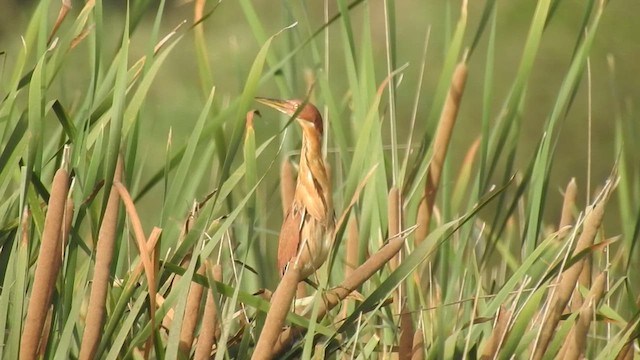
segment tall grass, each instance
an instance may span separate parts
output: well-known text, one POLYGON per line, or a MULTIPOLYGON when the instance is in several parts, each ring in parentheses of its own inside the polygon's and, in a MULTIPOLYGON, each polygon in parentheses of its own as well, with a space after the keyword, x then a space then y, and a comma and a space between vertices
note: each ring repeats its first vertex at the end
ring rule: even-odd
MULTIPOLYGON (((588 65, 600 24, 607 15, 605 0, 584 2, 581 26, 571 31, 575 41, 561 50, 569 63, 560 70, 552 104, 535 104, 536 64, 550 42, 549 27, 563 21, 558 12, 566 1, 540 0, 527 15, 528 31, 521 38, 522 48, 508 50, 518 59, 514 72, 502 75, 501 6, 494 0, 424 5, 444 19, 437 26, 411 30, 416 39, 404 38, 402 13, 409 5, 393 1, 284 2, 281 22, 275 25, 268 9, 248 0, 216 4, 199 1, 176 7, 139 0, 120 10, 98 0, 79 5, 42 0, 31 11, 27 27, 8 34, 0 85, 0 358, 101 358, 391 358, 413 359, 468 358, 564 358, 631 359, 638 356, 636 343, 640 321, 636 275, 640 221, 636 132, 633 114, 614 109, 615 138, 610 141, 615 158, 598 157, 599 169, 609 168, 610 176, 574 174, 562 195, 553 174, 561 167, 560 132, 584 131, 566 124, 586 94, 596 96, 588 65), (310 99, 323 111, 337 222, 334 247, 326 265, 303 286, 293 270, 280 280, 275 266, 276 232, 293 195, 300 134, 291 118, 278 120, 273 112, 253 113, 255 96, 310 99), (211 29, 227 9, 242 17, 244 60, 218 53, 219 34, 211 29), (188 104, 153 103, 157 93, 175 96, 171 75, 178 73, 194 90, 188 104), (407 40, 419 44, 415 62, 407 63, 401 50, 407 40), (528 134, 527 111, 545 112, 535 125, 540 136, 528 134), (221 58, 242 68, 237 75, 221 74, 221 58), (168 122, 172 128, 158 138, 150 125, 168 122), (171 13, 190 8, 186 24, 171 13), (230 78, 240 85, 236 91, 224 81, 230 78), (471 112, 479 126, 468 126, 471 112), (161 112, 184 113, 179 119, 161 112)), ((577 151, 588 151, 588 169, 597 157, 587 145, 577 151)), ((612 87, 617 90, 614 61, 610 60, 612 87)))

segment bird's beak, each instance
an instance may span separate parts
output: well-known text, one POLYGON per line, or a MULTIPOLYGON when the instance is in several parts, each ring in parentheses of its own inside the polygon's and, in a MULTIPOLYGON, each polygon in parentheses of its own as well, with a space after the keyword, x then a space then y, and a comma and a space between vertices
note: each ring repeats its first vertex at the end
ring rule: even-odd
POLYGON ((291 115, 292 111, 296 111, 295 110, 290 102, 285 100, 273 99, 270 98, 256 97, 255 100, 260 103, 266 105, 279 111, 285 114, 291 115))

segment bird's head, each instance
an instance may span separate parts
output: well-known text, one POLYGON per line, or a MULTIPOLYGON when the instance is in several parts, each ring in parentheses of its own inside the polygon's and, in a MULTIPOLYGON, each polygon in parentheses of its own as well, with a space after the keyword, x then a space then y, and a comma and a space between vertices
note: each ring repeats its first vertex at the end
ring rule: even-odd
POLYGON ((323 120, 317 108, 312 104, 307 102, 306 105, 303 101, 295 99, 289 100, 282 100, 258 97, 257 96, 256 101, 273 108, 289 116, 293 116, 297 111, 298 113, 296 118, 301 125, 301 126, 306 127, 311 126, 322 135, 323 131, 323 120), (302 106, 304 107, 300 110, 298 109, 302 106))

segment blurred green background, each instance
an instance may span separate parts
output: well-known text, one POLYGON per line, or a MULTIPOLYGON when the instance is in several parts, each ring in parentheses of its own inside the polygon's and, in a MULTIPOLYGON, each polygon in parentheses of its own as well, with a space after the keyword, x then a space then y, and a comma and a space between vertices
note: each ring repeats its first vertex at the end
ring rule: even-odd
MULTIPOLYGON (((616 160, 613 122, 617 117, 635 118, 640 91, 640 41, 639 2, 635 0, 614 0, 608 4, 590 56, 591 99, 589 103, 587 80, 583 80, 560 133, 549 187, 551 191, 545 216, 555 220, 560 210, 560 191, 572 177, 576 177, 583 200, 586 193, 588 157, 588 117, 592 117, 592 188, 603 181, 616 160)), ((432 97, 440 74, 447 43, 459 16, 460 1, 415 1, 398 1, 396 9, 397 65, 408 64, 397 90, 397 118, 400 139, 407 139, 418 85, 426 39, 429 33, 424 78, 417 108, 416 126, 420 135, 425 128, 433 130, 435 124, 427 122, 432 97)), ((155 80, 144 108, 143 130, 148 140, 147 154, 140 154, 150 175, 164 164, 164 154, 170 131, 172 146, 179 148, 186 140, 204 102, 203 82, 199 78, 193 43, 193 32, 187 31, 186 37, 169 56, 155 80)), ((526 95, 517 164, 519 169, 533 157, 547 116, 552 108, 578 38, 587 1, 560 1, 548 22, 526 95)), ((238 96, 256 54, 264 39, 256 39, 240 2, 227 1, 217 4, 208 1, 207 10, 215 9, 204 23, 217 107, 222 109, 226 101, 238 96)), ((497 117, 516 72, 536 1, 497 1, 496 43, 493 118, 497 117)), ((253 1, 266 35, 270 35, 297 21, 298 25, 275 40, 269 55, 278 61, 292 48, 296 47, 325 22, 325 9, 331 17, 338 12, 336 4, 330 1, 326 10, 322 1, 253 1)), ((309 83, 308 76, 328 66, 330 83, 336 94, 344 94, 342 101, 347 103, 349 96, 345 72, 343 38, 337 21, 327 29, 329 45, 328 64, 313 62, 312 46, 307 46, 282 68, 280 74, 293 97, 304 97, 309 83)), ((449 155, 460 160, 480 131, 487 35, 483 37, 469 61, 469 76, 449 155)), ((21 37, 36 3, 28 1, 5 1, 0 4, 0 75, 6 78, 21 47, 21 37)), ((382 81, 386 75, 384 5, 382 1, 364 1, 351 11, 352 26, 357 40, 363 26, 371 26, 374 43, 376 77, 382 81), (370 18, 363 19, 365 5, 369 8, 370 18)), ((89 77, 88 44, 82 43, 66 63, 51 90, 66 104, 73 104, 81 99, 89 77)), ((143 9, 141 22, 132 34, 131 63, 146 54, 157 4, 133 1, 133 8, 143 9)), ((118 47, 126 10, 126 1, 104 2, 106 25, 113 34, 111 48, 103 52, 104 58, 111 58, 118 47)), ((194 3, 187 1, 167 2, 160 33, 164 35, 186 20, 183 30, 192 24, 194 3)), ((469 46, 481 18, 484 1, 470 1, 468 10, 469 24, 465 45, 469 46)), ((256 122, 257 143, 271 135, 280 127, 273 113, 256 122)), ((257 91, 260 96, 284 97, 272 80, 257 91)), ((347 121, 358 132, 358 121, 347 112, 329 121, 347 121)), ((157 204, 152 193, 140 204, 150 209, 157 204)), ((324 33, 314 40, 317 49, 323 51, 325 38, 324 33)), ((71 16, 75 17, 84 4, 74 0, 71 16)), ((55 20, 58 9, 55 4, 50 10, 51 22, 55 20)), ((417 146, 420 139, 413 138, 413 145, 401 140, 404 146, 417 146)), ((274 175, 267 186, 275 189, 277 179, 274 175)), ((290 151, 297 144, 293 140, 286 143, 290 151)), ((634 141, 634 131, 629 131, 627 141, 634 141)), ((338 155, 333 152, 329 138, 329 157, 338 155)), ((2 97, 8 89, 0 89, 2 97)), ((632 161, 640 161, 640 154, 632 161)))

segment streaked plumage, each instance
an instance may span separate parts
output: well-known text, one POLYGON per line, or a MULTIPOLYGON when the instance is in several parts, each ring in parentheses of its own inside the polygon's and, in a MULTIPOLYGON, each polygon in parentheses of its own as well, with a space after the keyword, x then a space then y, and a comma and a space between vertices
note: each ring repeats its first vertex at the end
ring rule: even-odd
MULTIPOLYGON (((322 119, 316 107, 307 103, 297 116, 297 121, 301 125, 303 137, 300 158, 300 164, 294 198, 290 208, 286 215, 280 232, 278 252, 278 269, 282 275, 286 267, 295 264, 300 270, 302 279, 308 277, 322 265, 326 259, 333 240, 335 222, 332 199, 331 183, 328 177, 322 154, 322 140, 323 130, 322 119)), ((257 101, 274 108, 290 116, 304 103, 298 100, 280 100, 257 98, 257 101)))

